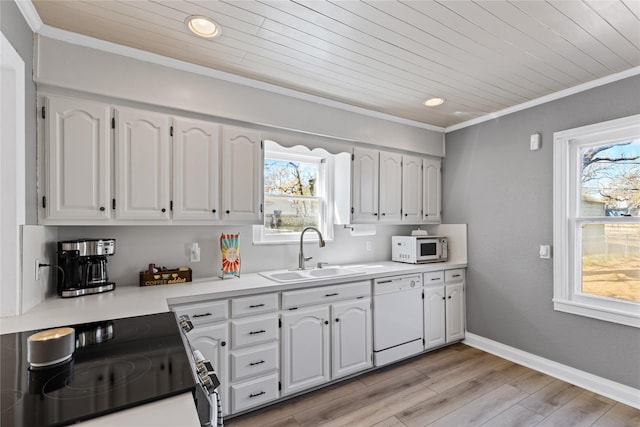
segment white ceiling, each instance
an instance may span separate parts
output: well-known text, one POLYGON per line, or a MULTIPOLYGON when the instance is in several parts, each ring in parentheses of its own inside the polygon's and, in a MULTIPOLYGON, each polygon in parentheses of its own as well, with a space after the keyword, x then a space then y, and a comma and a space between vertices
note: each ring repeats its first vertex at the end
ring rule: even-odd
POLYGON ((527 102, 574 86, 640 66, 640 0, 552 1, 367 1, 104 1, 37 0, 32 2, 45 25, 139 49, 393 116, 442 127, 447 127, 527 102), (190 15, 206 15, 221 24, 222 36, 211 40, 197 38, 186 30, 185 18, 190 15), (433 95, 447 99, 441 107, 427 108, 422 103, 433 95))

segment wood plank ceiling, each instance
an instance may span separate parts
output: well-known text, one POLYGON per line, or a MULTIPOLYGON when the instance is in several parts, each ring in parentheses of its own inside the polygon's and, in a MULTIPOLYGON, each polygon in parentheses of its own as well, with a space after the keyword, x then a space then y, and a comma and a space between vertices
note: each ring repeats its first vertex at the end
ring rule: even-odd
POLYGON ((145 1, 91 1, 48 0, 33 2, 43 24, 246 77, 390 115, 442 127, 450 126, 640 65, 640 2, 636 0, 502 1, 145 1), (214 19, 222 28, 222 35, 215 39, 200 39, 188 32, 184 19, 190 15, 203 15, 214 19), (447 101, 439 107, 426 108, 422 103, 429 97, 442 97, 447 101))

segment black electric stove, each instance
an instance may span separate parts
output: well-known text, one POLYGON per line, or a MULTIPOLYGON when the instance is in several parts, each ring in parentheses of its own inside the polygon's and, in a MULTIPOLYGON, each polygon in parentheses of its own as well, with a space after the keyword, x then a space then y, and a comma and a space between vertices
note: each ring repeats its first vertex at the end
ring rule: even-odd
POLYGON ((70 325, 76 330, 76 349, 71 360, 53 367, 32 369, 27 361, 27 338, 36 331, 0 335, 0 386, 0 408, 1 412, 0 425, 18 427, 63 426, 194 390, 195 384, 191 368, 174 314, 168 312, 153 315, 133 317, 80 325, 70 325))

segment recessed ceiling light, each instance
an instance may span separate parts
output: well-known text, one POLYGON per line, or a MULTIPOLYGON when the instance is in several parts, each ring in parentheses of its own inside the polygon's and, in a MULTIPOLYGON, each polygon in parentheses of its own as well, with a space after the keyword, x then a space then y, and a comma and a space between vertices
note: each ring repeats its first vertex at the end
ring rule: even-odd
POLYGON ((424 102, 425 106, 432 107, 438 106, 444 103, 444 99, 443 98, 435 97, 433 98, 431 98, 424 102))
POLYGON ((214 38, 220 36, 221 32, 221 28, 216 22, 211 19, 209 17, 193 15, 186 18, 185 22, 190 31, 197 35, 201 37, 210 38, 214 38))

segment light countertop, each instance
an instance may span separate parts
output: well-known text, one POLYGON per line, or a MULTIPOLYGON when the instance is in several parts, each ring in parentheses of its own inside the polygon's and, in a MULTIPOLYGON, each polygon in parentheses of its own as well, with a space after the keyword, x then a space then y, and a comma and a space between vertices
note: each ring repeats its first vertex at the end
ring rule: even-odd
MULTIPOLYGON (((346 277, 293 283, 279 283, 266 278, 256 273, 244 274, 239 278, 227 278, 223 280, 218 278, 200 279, 184 284, 164 285, 145 287, 127 286, 117 287, 114 291, 101 294, 70 298, 49 298, 29 311, 19 316, 0 318, 0 334, 49 328, 53 327, 159 313, 168 311, 170 305, 239 296, 352 282, 391 276, 466 267, 466 263, 452 262, 414 265, 387 261, 383 262, 344 266, 362 270, 361 274, 346 277)), ((181 395, 89 420, 77 425, 85 427, 98 427, 110 425, 133 426, 171 426, 176 425, 197 427, 199 423, 191 393, 181 395)))
POLYGON ((233 277, 222 280, 218 278, 200 279, 184 284, 163 285, 146 287, 128 286, 121 286, 110 292, 73 298, 49 298, 23 315, 0 318, 0 334, 40 329, 135 316, 153 314, 168 311, 171 304, 175 304, 287 290, 358 281, 380 277, 466 267, 466 263, 448 262, 416 265, 385 261, 383 262, 344 266, 349 268, 360 269, 364 272, 356 276, 292 283, 279 283, 266 278, 256 273, 243 274, 240 278, 233 277))

